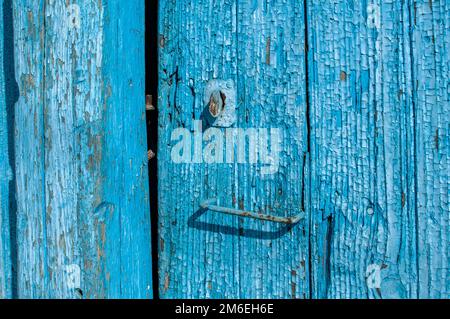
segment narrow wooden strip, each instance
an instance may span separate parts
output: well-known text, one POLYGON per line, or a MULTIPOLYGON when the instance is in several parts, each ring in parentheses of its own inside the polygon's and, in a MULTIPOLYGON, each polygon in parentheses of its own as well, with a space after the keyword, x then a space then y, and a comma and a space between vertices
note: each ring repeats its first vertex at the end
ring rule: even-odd
POLYGON ((450 297, 450 263, 449 244, 450 206, 449 202, 450 188, 449 169, 450 147, 449 141, 450 131, 449 121, 450 107, 449 87, 450 59, 450 3, 446 1, 409 1, 409 9, 411 16, 411 70, 413 78, 412 85, 414 89, 414 119, 415 169, 417 226, 418 276, 418 298, 442 298, 446 299, 450 297))
POLYGON ((108 297, 152 298, 151 240, 148 177, 148 163, 145 115, 145 13, 143 0, 125 2, 117 0, 105 2, 104 22, 103 61, 103 106, 105 110, 104 127, 105 139, 103 157, 103 173, 104 185, 103 202, 112 204, 105 226, 106 237, 104 253, 106 257, 105 269, 108 289, 108 297))
POLYGON ((172 148, 176 143, 172 138, 172 131, 185 128, 189 131, 195 130, 201 134, 201 130, 194 121, 200 119, 205 106, 203 99, 205 90, 209 80, 216 79, 236 81, 236 2, 201 0, 184 3, 172 0, 160 1, 159 24, 160 50, 158 110, 160 127, 159 132, 158 161, 159 181, 159 212, 160 295, 164 298, 228 298, 239 296, 239 238, 232 233, 237 231, 238 221, 228 216, 219 216, 209 213, 202 214, 199 204, 201 200, 219 194, 231 202, 234 181, 232 169, 226 163, 220 166, 201 164, 202 158, 195 157, 192 163, 182 163, 176 164, 171 156, 172 148))
POLYGON ((0 15, 1 19, 0 26, 0 299, 12 298, 12 267, 11 252, 10 229, 10 188, 12 176, 12 171, 10 165, 10 152, 8 142, 8 138, 10 133, 11 127, 8 123, 8 101, 6 93, 6 78, 7 76, 4 62, 7 58, 4 45, 5 31, 4 24, 8 22, 4 18, 4 0, 0 1, 0 15))
POLYGON ((19 0, 13 2, 14 14, 15 68, 15 76, 19 86, 20 96, 15 108, 15 131, 14 140, 16 160, 17 218, 18 282, 18 297, 23 298, 43 298, 47 296, 50 274, 47 267, 47 245, 45 196, 44 161, 44 110, 43 104, 44 80, 44 1, 19 0))
MULTIPOLYGON (((271 148, 269 154, 273 157, 275 166, 270 174, 263 174, 259 165, 238 164, 235 195, 237 203, 236 208, 259 212, 275 210, 284 217, 297 215, 306 208, 304 196, 307 149, 308 148, 305 51, 305 14, 303 1, 286 0, 273 2, 237 2, 237 57, 238 61, 237 94, 238 106, 236 127, 261 129, 274 128, 280 130, 278 152, 274 148, 275 136, 259 136, 260 142, 264 143, 271 142, 271 148)), ((309 267, 309 211, 305 211, 304 219, 292 227, 278 227, 272 223, 249 220, 239 220, 239 252, 240 296, 248 298, 310 298, 309 267)))

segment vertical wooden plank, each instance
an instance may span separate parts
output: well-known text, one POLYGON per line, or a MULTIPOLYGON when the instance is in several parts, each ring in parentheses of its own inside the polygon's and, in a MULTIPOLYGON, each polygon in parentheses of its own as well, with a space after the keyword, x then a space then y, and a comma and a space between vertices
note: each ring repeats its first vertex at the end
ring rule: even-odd
MULTIPOLYGON (((77 120, 76 105, 74 101, 76 94, 74 84, 76 75, 74 66, 77 58, 72 52, 76 49, 77 25, 83 17, 75 14, 73 23, 67 19, 68 9, 66 3, 55 1, 46 1, 44 8, 44 94, 43 98, 44 116, 44 137, 45 141, 44 160, 44 191, 45 195, 46 227, 47 268, 49 273, 49 288, 47 292, 49 298, 74 298, 77 293, 76 289, 81 290, 81 268, 79 256, 78 221, 77 214, 78 180, 79 176, 76 167, 74 130, 77 120), (73 274, 73 282, 69 282, 68 272, 73 274)), ((95 28, 92 32, 99 32, 95 28)), ((86 123, 82 121, 80 125, 86 123)))
POLYGON ((446 1, 409 1, 412 33, 411 38, 411 71, 413 76, 415 133, 414 137, 416 174, 416 205, 418 246, 418 298, 450 298, 449 236, 450 212, 449 199, 449 161, 450 151, 449 144, 450 128, 449 124, 450 104, 449 96, 450 36, 450 3, 446 1))
POLYGON ((313 297, 346 298, 404 298, 417 296, 417 266, 415 202, 414 129, 414 113, 412 79, 410 69, 409 11, 407 4, 396 1, 329 1, 325 3, 309 2, 308 16, 310 45, 311 137, 312 179, 311 184, 312 204, 312 284, 314 288, 313 297))
POLYGON ((9 206, 10 190, 10 182, 12 178, 12 171, 10 165, 10 154, 8 142, 8 137, 10 129, 7 118, 6 76, 7 76, 4 63, 4 57, 6 53, 4 48, 5 30, 4 26, 5 22, 4 7, 4 0, 0 1, 0 16, 1 20, 0 25, 0 299, 8 298, 12 298, 12 272, 11 253, 10 230, 10 210, 9 206))
POLYGON ((20 93, 19 99, 15 107, 15 131, 14 140, 16 157, 17 221, 18 277, 18 296, 22 298, 43 298, 47 296, 49 280, 49 274, 47 266, 46 221, 44 182, 44 124, 43 120, 44 64, 44 1, 37 1, 22 0, 13 2, 14 16, 15 59, 15 73, 20 93))
POLYGON ((108 214, 112 214, 112 204, 105 201, 103 196, 104 182, 104 170, 103 165, 109 165, 103 161, 105 133, 104 126, 106 110, 103 103, 103 82, 102 69, 104 65, 103 61, 104 30, 103 26, 104 10, 102 3, 91 1, 80 0, 61 7, 54 6, 54 14, 62 20, 66 16, 67 29, 57 32, 58 24, 54 24, 55 30, 50 32, 50 26, 46 23, 47 32, 55 34, 49 36, 55 39, 49 43, 61 43, 62 50, 54 52, 64 57, 67 72, 64 76, 70 95, 67 102, 72 110, 72 127, 68 127, 71 133, 67 141, 74 158, 67 160, 72 161, 72 169, 76 177, 74 186, 78 189, 75 199, 75 205, 77 212, 73 223, 76 228, 76 244, 74 257, 82 272, 81 283, 82 288, 76 292, 86 298, 105 298, 109 296, 109 291, 106 283, 107 271, 105 265, 107 259, 105 255, 105 240, 117 234, 108 234, 105 229, 108 224, 108 214), (64 31, 67 36, 61 36, 64 31))
POLYGON ((160 125, 158 155, 159 189, 159 215, 160 297, 165 298, 177 298, 181 297, 198 298, 207 297, 214 298, 239 296, 239 258, 238 239, 230 234, 224 234, 220 232, 223 228, 236 227, 236 222, 228 216, 204 214, 199 210, 199 202, 213 193, 220 192, 230 197, 233 181, 229 179, 230 165, 224 165, 219 168, 200 163, 201 159, 195 159, 190 163, 175 164, 171 157, 172 148, 177 141, 172 141, 172 132, 178 128, 185 128, 190 132, 194 131, 195 120, 199 120, 204 109, 203 94, 208 81, 212 79, 222 79, 236 81, 236 3, 232 1, 218 1, 202 0, 186 3, 170 0, 159 2, 159 41, 160 45, 159 88, 159 121, 160 125), (206 231, 211 228, 217 231, 206 231))
POLYGON ((105 115, 105 134, 103 174, 105 182, 103 197, 106 203, 114 203, 109 217, 111 221, 106 225, 107 239, 105 243, 106 269, 106 277, 110 297, 152 298, 150 210, 149 203, 147 144, 145 114, 145 13, 143 0, 127 1, 109 0, 103 2, 105 13, 104 19, 103 70, 103 92, 105 115), (120 252, 120 258, 116 255, 120 252))
POLYGON ((19 128, 16 137, 17 159, 19 222, 19 297, 71 298, 151 298, 150 219, 147 176, 144 88, 144 34, 143 1, 133 1, 124 11, 118 1, 97 2, 80 0, 75 2, 44 1, 37 6, 35 2, 22 1, 15 4, 18 61, 16 69, 17 78, 21 80, 21 98, 17 106, 16 124, 19 128), (30 167, 29 152, 35 152, 30 167), (32 173, 34 180, 27 176, 32 173))
POLYGON ((160 2, 160 81, 159 110, 160 136, 158 149, 160 242, 160 293, 163 298, 220 298, 255 297, 292 298, 309 296, 307 261, 308 251, 308 224, 303 223, 292 228, 200 210, 198 205, 203 198, 218 197, 224 206, 258 211, 265 210, 281 216, 295 215, 302 209, 304 160, 307 145, 304 53, 303 4, 296 1, 285 1, 274 4, 261 1, 246 3, 231 1, 194 1, 187 4, 168 0, 160 2), (205 88, 213 80, 226 80, 237 88, 236 110, 238 118, 232 127, 245 130, 279 128, 283 133, 279 167, 273 175, 262 176, 261 168, 254 164, 222 163, 206 163, 202 157, 196 158, 193 149, 201 135, 195 121, 201 119, 206 105, 204 101, 205 88), (184 130, 191 147, 183 150, 190 159, 185 163, 175 163, 171 149, 179 142, 179 135, 171 136, 176 129, 184 130))
MULTIPOLYGON (((269 211, 278 216, 293 216, 307 209, 305 191, 308 139, 306 113, 305 24, 304 1, 269 1, 237 2, 237 26, 238 90, 237 127, 246 128, 276 128, 281 130, 279 154, 272 154, 277 166, 273 174, 264 175, 258 165, 239 165, 237 172, 235 196, 239 206, 247 210, 256 211, 269 211)), ((304 214, 305 219, 296 225, 287 227, 265 222, 241 219, 238 224, 242 234, 239 238, 240 260, 240 296, 251 298, 310 298, 308 261, 309 257, 309 214, 304 214)))

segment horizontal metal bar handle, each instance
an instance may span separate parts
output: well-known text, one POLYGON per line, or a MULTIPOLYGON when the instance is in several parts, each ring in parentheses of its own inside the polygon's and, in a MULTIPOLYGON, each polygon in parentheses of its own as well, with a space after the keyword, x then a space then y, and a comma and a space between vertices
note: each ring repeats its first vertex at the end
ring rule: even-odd
POLYGON ((271 215, 252 212, 225 207, 219 206, 217 204, 217 198, 212 198, 203 201, 199 204, 201 208, 221 213, 230 215, 234 215, 256 219, 261 220, 292 225, 292 224, 296 224, 301 221, 304 217, 304 212, 300 212, 300 213, 294 216, 288 217, 280 217, 271 215))

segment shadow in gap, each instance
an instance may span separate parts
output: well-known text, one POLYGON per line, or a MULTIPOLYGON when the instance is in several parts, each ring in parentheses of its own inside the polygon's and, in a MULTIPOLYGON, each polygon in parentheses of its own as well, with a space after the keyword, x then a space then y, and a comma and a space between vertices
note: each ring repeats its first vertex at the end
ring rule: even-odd
POLYGON ((158 118, 157 105, 156 105, 158 93, 158 4, 158 0, 146 0, 145 18, 146 24, 145 44, 146 50, 146 95, 153 95, 153 104, 156 108, 154 111, 147 111, 147 137, 148 149, 153 151, 156 155, 153 159, 149 160, 149 179, 151 220, 152 244, 152 271, 153 293, 154 299, 159 299, 158 252, 159 243, 158 236, 158 185, 157 162, 158 128, 158 118))
POLYGON ((17 299, 17 234, 16 229, 17 213, 15 173, 15 145, 14 140, 15 104, 19 97, 19 90, 15 76, 14 45, 13 13, 12 10, 12 0, 4 0, 3 5, 3 14, 2 21, 4 28, 3 41, 4 39, 4 52, 3 69, 5 73, 5 94, 7 118, 9 161, 12 173, 12 177, 9 183, 9 211, 10 233, 12 268, 12 297, 17 299))

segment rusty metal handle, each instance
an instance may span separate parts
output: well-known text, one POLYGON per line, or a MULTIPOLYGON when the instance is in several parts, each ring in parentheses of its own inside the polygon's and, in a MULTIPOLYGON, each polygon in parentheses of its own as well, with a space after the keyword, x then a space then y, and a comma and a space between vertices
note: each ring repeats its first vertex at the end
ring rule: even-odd
POLYGON ((288 217, 280 217, 271 215, 252 212, 225 207, 219 206, 217 204, 218 201, 217 198, 213 198, 202 201, 200 204, 201 208, 221 213, 230 215, 234 215, 256 219, 261 220, 292 225, 292 224, 296 224, 301 221, 305 217, 304 212, 300 212, 300 213, 294 216, 288 217))

